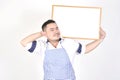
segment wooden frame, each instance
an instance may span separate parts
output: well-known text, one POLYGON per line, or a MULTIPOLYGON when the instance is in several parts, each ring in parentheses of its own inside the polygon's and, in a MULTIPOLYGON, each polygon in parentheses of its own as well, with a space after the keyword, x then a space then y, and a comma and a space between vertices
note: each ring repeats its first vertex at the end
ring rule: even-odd
POLYGON ((101 23, 101 20, 102 8, 98 7, 93 7, 77 6, 73 6, 57 5, 52 5, 52 16, 51 16, 53 20, 55 20, 58 25, 58 27, 59 27, 63 37, 66 38, 82 39, 99 39, 99 31, 101 23))

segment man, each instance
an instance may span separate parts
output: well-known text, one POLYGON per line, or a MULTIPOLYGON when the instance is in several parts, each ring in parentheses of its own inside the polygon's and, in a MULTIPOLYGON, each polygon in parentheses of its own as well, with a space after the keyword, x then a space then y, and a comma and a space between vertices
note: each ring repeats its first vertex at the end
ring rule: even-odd
POLYGON ((25 47, 29 47, 28 50, 29 52, 33 53, 39 53, 44 55, 43 58, 43 64, 44 76, 44 80, 76 80, 75 77, 75 73, 72 64, 73 58, 75 54, 77 54, 88 53, 94 49, 102 42, 106 35, 104 31, 100 28, 100 39, 94 41, 90 43, 85 46, 78 42, 74 40, 70 39, 65 39, 61 38, 60 33, 60 31, 55 21, 53 20, 47 20, 42 26, 42 31, 40 32, 35 33, 28 36, 22 40, 21 39, 21 44, 25 47), (38 40, 38 38, 44 37, 42 36, 44 36, 48 39, 44 40, 38 40))

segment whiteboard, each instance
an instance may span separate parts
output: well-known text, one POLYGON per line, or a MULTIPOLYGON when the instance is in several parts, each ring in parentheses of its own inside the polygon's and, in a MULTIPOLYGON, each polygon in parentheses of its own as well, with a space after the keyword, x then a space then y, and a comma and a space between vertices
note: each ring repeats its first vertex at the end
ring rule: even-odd
POLYGON ((63 37, 68 38, 72 38, 81 39, 79 38, 86 39, 99 39, 99 31, 101 23, 101 8, 99 7, 93 7, 77 6, 73 6, 57 5, 52 5, 52 19, 55 20, 60 30, 63 37))

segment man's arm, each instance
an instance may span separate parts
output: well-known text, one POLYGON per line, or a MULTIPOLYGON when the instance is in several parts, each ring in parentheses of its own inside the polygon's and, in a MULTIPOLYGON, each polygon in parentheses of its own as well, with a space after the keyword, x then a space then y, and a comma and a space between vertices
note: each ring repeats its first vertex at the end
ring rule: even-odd
POLYGON ((34 33, 26 37, 19 42, 23 45, 21 46, 24 46, 24 48, 27 44, 43 36, 43 32, 42 31, 40 32, 34 33))
POLYGON ((85 53, 88 53, 96 48, 104 39, 106 35, 106 33, 102 30, 104 29, 100 28, 100 39, 99 39, 87 44, 86 46, 86 50, 85 53))

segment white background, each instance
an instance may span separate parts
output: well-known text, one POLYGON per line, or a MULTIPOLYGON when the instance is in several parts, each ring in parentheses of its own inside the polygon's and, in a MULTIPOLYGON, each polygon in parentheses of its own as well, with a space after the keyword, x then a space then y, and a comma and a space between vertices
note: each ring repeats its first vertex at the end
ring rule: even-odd
MULTIPOLYGON (((42 80, 42 78, 40 75, 40 62, 39 55, 37 54, 29 54, 19 43, 21 39, 30 34, 41 30, 41 26, 43 22, 50 18, 51 18, 51 5, 54 4, 70 5, 79 6, 99 6, 103 8, 102 17, 102 26, 105 31, 106 31, 107 35, 105 39, 94 51, 90 52, 90 54, 77 56, 75 60, 76 69, 77 73, 77 80, 120 80, 120 57, 120 50, 119 46, 120 36, 119 38, 120 30, 119 25, 120 17, 120 12, 119 5, 120 1, 118 0, 0 0, 0 80, 42 80)), ((84 42, 88 42, 90 41, 86 41, 84 42)))

